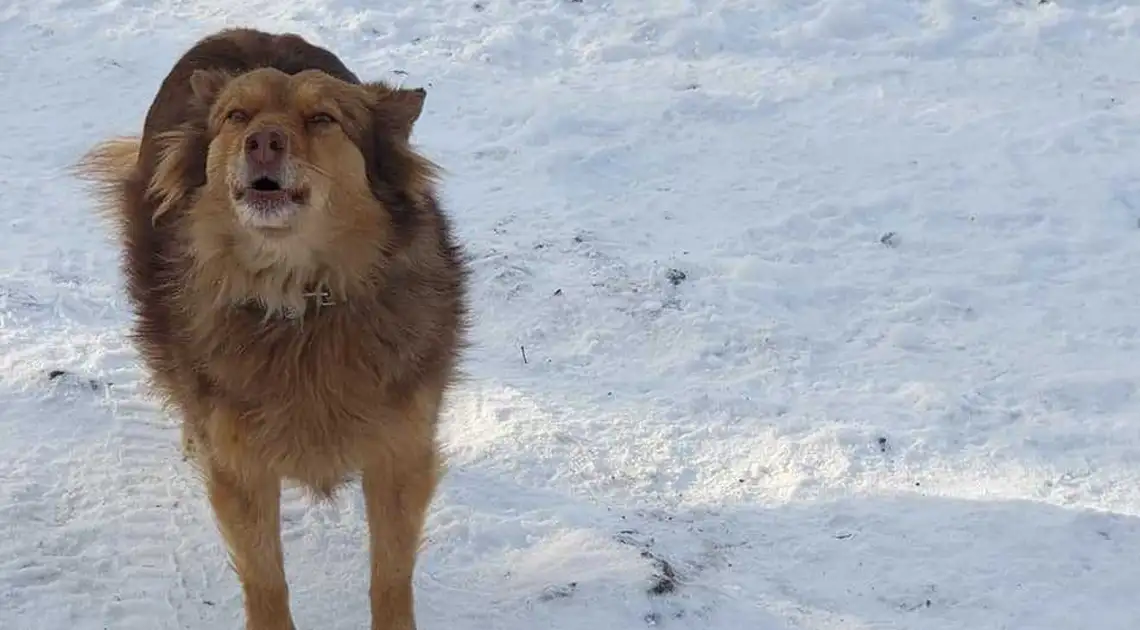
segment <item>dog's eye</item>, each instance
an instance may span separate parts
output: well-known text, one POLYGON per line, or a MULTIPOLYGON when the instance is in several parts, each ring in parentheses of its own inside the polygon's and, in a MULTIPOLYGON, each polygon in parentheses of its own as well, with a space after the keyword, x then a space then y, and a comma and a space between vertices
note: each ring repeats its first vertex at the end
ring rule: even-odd
POLYGON ((249 121, 250 117, 246 111, 238 109, 234 109, 229 111, 226 115, 226 120, 231 122, 240 123, 244 123, 249 121))
POLYGON ((330 114, 324 113, 318 113, 311 116, 309 116, 306 122, 312 125, 323 125, 335 123, 336 121, 330 114))

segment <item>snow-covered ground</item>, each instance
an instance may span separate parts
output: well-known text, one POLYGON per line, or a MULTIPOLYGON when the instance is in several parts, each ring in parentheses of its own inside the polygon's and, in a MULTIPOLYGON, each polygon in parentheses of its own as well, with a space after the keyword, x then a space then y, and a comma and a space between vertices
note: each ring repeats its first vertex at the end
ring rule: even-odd
MULTIPOLYGON (((1140 7, 1104 0, 294 0, 6 0, 0 10, 0 627, 6 630, 239 628, 240 598, 202 491, 180 458, 176 425, 147 398, 132 348, 114 244, 67 168, 97 139, 137 130, 156 87, 177 56, 198 37, 228 24, 298 32, 336 51, 361 75, 430 87, 417 138, 422 150, 448 169, 443 194, 476 268, 474 346, 446 413, 445 442, 450 468, 429 522, 417 583, 421 630, 616 630, 647 627, 719 630, 1135 630, 1140 611, 1140 7)), ((284 510, 288 566, 299 627, 333 630, 367 627, 365 529, 361 503, 352 487, 337 507, 313 507, 292 493, 284 510)))

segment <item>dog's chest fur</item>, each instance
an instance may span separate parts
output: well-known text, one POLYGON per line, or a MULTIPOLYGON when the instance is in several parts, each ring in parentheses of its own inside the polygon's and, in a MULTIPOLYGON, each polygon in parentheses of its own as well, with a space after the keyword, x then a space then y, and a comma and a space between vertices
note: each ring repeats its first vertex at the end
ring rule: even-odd
POLYGON ((210 384, 212 411, 202 428, 214 454, 223 460, 255 459, 272 470, 325 494, 374 455, 363 451, 364 445, 384 444, 384 428, 401 420, 407 403, 401 386, 399 366, 409 365, 409 358, 396 355, 382 328, 347 303, 308 312, 300 318, 266 317, 254 308, 231 307, 211 315, 209 324, 198 328, 188 341, 199 368, 210 384))

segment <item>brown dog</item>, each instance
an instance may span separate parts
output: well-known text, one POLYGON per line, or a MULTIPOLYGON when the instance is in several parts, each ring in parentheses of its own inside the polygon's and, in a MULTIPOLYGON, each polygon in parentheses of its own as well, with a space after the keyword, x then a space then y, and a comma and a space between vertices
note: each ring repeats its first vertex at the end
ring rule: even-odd
POLYGON ((437 417, 464 339, 466 271, 434 194, 434 166, 412 150, 408 140, 426 93, 361 82, 331 53, 296 37, 242 29, 224 31, 198 42, 174 66, 151 105, 141 138, 115 139, 97 146, 80 165, 80 173, 96 182, 124 246, 123 266, 136 319, 133 337, 161 395, 182 418, 184 442, 203 474, 210 500, 243 589, 247 629, 293 629, 280 535, 280 494, 283 481, 297 482, 320 497, 330 497, 348 478, 361 476, 370 532, 372 629, 414 629, 412 574, 425 515, 438 480, 437 417))

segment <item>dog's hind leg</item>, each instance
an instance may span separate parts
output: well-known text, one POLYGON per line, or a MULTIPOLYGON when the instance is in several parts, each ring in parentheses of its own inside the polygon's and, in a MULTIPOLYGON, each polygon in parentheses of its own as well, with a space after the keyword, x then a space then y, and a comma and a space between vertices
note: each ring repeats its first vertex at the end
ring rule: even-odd
POLYGON ((280 480, 267 476, 252 479, 242 477, 215 465, 206 465, 206 478, 209 497, 221 531, 229 549, 232 562, 242 587, 247 630, 296 630, 291 617, 280 532, 280 480))

